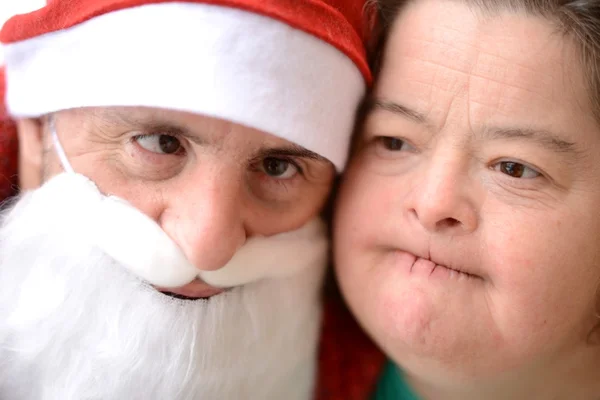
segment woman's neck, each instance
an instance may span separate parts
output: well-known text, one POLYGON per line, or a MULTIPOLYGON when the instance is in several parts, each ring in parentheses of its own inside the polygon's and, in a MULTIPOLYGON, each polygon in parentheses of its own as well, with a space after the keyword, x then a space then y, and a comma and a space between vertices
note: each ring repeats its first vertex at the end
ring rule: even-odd
POLYGON ((484 382, 468 382, 461 386, 450 386, 431 384, 432 381, 413 376, 405 376, 406 380, 415 392, 424 400, 503 400, 507 399, 518 400, 542 399, 547 400, 600 400, 600 346, 590 347, 586 345, 585 349, 560 359, 555 359, 550 363, 546 361, 524 370, 515 371, 501 376, 496 376, 493 380, 484 382))

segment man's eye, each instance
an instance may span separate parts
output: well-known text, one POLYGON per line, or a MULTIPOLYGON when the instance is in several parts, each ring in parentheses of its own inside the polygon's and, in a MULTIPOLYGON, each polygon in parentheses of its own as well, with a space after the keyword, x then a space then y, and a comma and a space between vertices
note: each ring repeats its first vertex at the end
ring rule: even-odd
POLYGON ((382 136, 377 139, 385 149, 389 151, 397 151, 408 150, 411 146, 404 141, 398 138, 386 136, 382 136))
POLYGON ((525 165, 521 163, 510 161, 504 161, 497 163, 494 167, 494 169, 502 173, 510 176, 514 178, 525 179, 532 179, 540 176, 541 174, 532 168, 525 165))
POLYGON ((182 145, 179 139, 172 135, 158 134, 137 135, 134 139, 141 147, 148 151, 159 154, 168 154, 166 155, 176 154, 183 149, 182 145))
POLYGON ((281 179, 289 179, 295 176, 299 171, 298 167, 297 167, 289 160, 272 157, 268 157, 263 160, 261 169, 268 175, 274 178, 281 179))

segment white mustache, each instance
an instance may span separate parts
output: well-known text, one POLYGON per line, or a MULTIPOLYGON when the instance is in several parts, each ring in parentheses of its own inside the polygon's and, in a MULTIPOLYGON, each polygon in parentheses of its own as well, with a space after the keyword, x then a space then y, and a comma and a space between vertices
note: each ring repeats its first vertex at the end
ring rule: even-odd
MULTIPOLYGON (((320 291, 325 265, 310 260, 325 260, 327 255, 312 250, 301 256, 270 264, 269 270, 295 270, 301 273, 280 279, 267 279, 241 286, 205 301, 178 300, 161 294, 99 248, 92 240, 103 235, 94 222, 102 217, 97 203, 107 201, 90 181, 81 176, 67 174, 58 177, 40 190, 26 193, 0 213, 0 399, 22 400, 41 399, 236 399, 303 400, 311 397, 320 323, 320 291)), ((119 235, 128 253, 134 256, 136 251, 151 260, 155 249, 152 243, 126 245, 140 240, 118 215, 107 213, 112 220, 106 222, 104 234, 119 235)), ((165 256, 164 270, 171 267, 170 259, 165 256)), ((272 254, 264 247, 266 258, 272 254)), ((253 264, 261 260, 247 260, 253 264)))
POLYGON ((323 263, 328 243, 324 233, 324 224, 318 219, 312 220, 298 230, 268 237, 251 237, 226 265, 215 271, 202 271, 200 266, 192 265, 177 245, 161 228, 156 222, 126 201, 115 196, 104 196, 94 183, 83 175, 67 172, 54 177, 39 189, 37 195, 46 202, 49 197, 57 200, 51 203, 76 208, 83 215, 91 243, 140 278, 153 285, 167 288, 183 286, 198 278, 215 287, 232 287, 247 284, 261 279, 283 277, 297 274, 301 265, 285 262, 301 255, 315 254, 315 263, 323 263), (265 257, 276 262, 281 259, 281 268, 273 268, 273 262, 265 262, 265 257), (299 265, 295 268, 289 268, 289 265, 299 265))

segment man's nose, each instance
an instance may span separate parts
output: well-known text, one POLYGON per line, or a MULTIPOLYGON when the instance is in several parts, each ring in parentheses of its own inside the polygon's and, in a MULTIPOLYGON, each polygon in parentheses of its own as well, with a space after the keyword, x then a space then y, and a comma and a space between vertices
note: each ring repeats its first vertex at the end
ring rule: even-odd
POLYGON ((242 217, 241 182, 232 172, 228 174, 223 171, 205 171, 192 179, 188 177, 189 181, 169 200, 167 207, 161 216, 160 223, 165 232, 176 242, 190 262, 199 269, 207 271, 214 270, 224 267, 240 247, 245 243, 246 235, 242 217))
POLYGON ((409 211, 428 232, 438 234, 461 235, 470 233, 477 229, 479 211, 478 213, 476 188, 469 176, 468 166, 454 157, 447 155, 430 159, 426 168, 420 169, 418 180, 409 204, 409 211))

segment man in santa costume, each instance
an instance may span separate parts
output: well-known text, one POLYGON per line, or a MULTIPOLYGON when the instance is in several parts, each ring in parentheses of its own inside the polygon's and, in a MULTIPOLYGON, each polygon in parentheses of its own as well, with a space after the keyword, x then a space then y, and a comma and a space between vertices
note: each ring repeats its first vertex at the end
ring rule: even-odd
POLYGON ((375 368, 363 360, 381 361, 354 326, 336 312, 325 321, 324 337, 320 339, 322 315, 321 289, 327 262, 327 238, 319 216, 335 177, 344 168, 356 109, 371 79, 363 47, 363 0, 213 0, 197 1, 132 0, 51 0, 40 10, 8 20, 0 34, 6 65, 0 77, 0 200, 4 198, 0 224, 0 399, 258 399, 365 398, 375 368), (340 341, 334 331, 346 330, 340 341), (360 367, 346 369, 347 362, 360 367))

